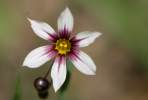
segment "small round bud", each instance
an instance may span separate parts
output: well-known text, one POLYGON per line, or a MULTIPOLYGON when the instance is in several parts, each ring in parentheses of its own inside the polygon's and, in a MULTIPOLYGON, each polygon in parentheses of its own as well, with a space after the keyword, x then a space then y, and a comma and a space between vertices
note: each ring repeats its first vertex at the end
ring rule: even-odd
POLYGON ((34 86, 38 92, 44 92, 45 91, 46 92, 47 91, 49 87, 49 83, 47 79, 46 78, 38 77, 39 78, 35 79, 34 84, 34 86))

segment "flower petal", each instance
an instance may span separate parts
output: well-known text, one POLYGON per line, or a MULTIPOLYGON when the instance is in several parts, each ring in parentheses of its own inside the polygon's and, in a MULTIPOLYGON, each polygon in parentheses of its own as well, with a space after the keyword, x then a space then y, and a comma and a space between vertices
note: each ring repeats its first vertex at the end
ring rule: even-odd
POLYGON ((55 32, 53 28, 49 25, 47 23, 43 22, 36 21, 28 18, 28 19, 31 24, 31 26, 33 30, 36 34, 38 36, 46 40, 51 40, 49 39, 53 37, 49 36, 55 34, 55 32), (49 34, 48 35, 48 33, 49 33, 49 34))
POLYGON ((23 63, 23 66, 26 66, 30 68, 38 68, 39 67, 48 61, 54 56, 56 55, 56 52, 52 50, 52 46, 47 45, 45 46, 39 47, 31 51, 26 57, 23 63))
POLYGON ((62 86, 65 81, 66 77, 66 58, 63 56, 60 57, 59 55, 58 58, 57 56, 52 67, 51 72, 51 76, 53 83, 53 87, 55 91, 56 93, 58 89, 62 86))
POLYGON ((73 17, 70 10, 68 9, 70 8, 65 8, 65 9, 61 14, 58 19, 58 28, 59 32, 66 30, 69 32, 71 32, 73 28, 73 17))
POLYGON ((91 32, 85 31, 87 32, 81 32, 76 35, 76 37, 75 37, 78 42, 79 47, 84 47, 89 45, 93 43, 97 37, 98 37, 103 33, 95 32, 91 32))
POLYGON ((84 74, 89 75, 95 75, 96 70, 96 66, 91 58, 85 53, 81 51, 77 52, 78 53, 74 52, 76 53, 70 55, 70 58, 72 62, 78 70, 84 74))

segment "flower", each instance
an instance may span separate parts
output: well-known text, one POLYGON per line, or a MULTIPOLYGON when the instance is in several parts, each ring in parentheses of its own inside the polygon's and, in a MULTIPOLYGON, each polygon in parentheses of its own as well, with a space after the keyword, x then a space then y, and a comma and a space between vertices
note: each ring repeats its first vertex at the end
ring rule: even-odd
POLYGON ((96 66, 92 60, 87 54, 80 50, 80 47, 85 47, 93 43, 95 39, 101 35, 101 33, 97 32, 88 32, 90 31, 81 32, 77 34, 72 34, 73 26, 73 17, 69 8, 66 8, 61 14, 58 19, 57 24, 58 22, 58 32, 55 32, 53 28, 49 25, 47 23, 43 22, 36 21, 29 18, 28 19, 31 24, 31 26, 36 35, 48 41, 49 41, 49 45, 42 46, 35 49, 28 54, 25 59, 23 63, 23 66, 26 66, 30 68, 37 68, 39 67, 48 61, 52 59, 54 59, 54 60, 51 71, 51 76, 53 83, 53 85, 55 92, 62 86, 66 78, 67 69, 66 66, 66 60, 69 59, 78 70, 84 74, 89 75, 95 75, 96 70, 96 66))

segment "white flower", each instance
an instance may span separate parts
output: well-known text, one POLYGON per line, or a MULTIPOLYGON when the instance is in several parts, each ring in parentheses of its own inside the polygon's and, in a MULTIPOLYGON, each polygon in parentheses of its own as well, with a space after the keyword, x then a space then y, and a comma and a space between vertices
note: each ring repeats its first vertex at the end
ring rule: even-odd
POLYGON ((54 58, 54 62, 52 66, 51 72, 51 76, 53 83, 53 85, 55 92, 62 86, 66 78, 66 60, 69 59, 79 71, 87 75, 95 75, 96 70, 96 66, 92 60, 87 54, 80 50, 80 47, 84 47, 89 45, 93 43, 95 39, 101 35, 101 33, 97 32, 88 32, 90 31, 81 32, 76 35, 72 36, 73 24, 73 17, 69 8, 66 8, 61 14, 58 19, 57 24, 58 22, 58 32, 55 32, 53 28, 49 25, 47 23, 43 22, 36 21, 28 18, 31 24, 31 26, 36 35, 50 42, 50 45, 39 47, 29 53, 26 57, 23 63, 23 66, 26 66, 30 68, 37 68, 39 67, 48 61, 49 61, 54 58))

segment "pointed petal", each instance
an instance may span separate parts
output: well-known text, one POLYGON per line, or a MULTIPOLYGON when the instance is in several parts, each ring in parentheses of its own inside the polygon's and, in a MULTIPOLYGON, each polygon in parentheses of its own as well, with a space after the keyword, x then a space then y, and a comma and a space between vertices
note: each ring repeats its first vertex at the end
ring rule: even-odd
POLYGON ((31 51, 26 57, 23 63, 23 66, 26 66, 30 68, 38 68, 39 67, 48 61, 54 56, 56 55, 56 52, 52 50, 51 51, 52 47, 48 45, 46 46, 39 47, 31 51))
POLYGON ((51 72, 51 76, 53 83, 53 87, 56 93, 57 91, 58 90, 59 90, 61 86, 62 86, 65 81, 66 77, 66 59, 67 58, 63 57, 58 56, 58 58, 57 56, 52 67, 51 72))
POLYGON ((73 17, 71 11, 70 12, 69 8, 65 8, 65 9, 61 14, 58 19, 58 28, 59 32, 66 30, 69 32, 71 32, 73 28, 73 17))
POLYGON ((96 70, 96 66, 91 58, 85 53, 81 51, 78 52, 74 54, 70 55, 70 58, 72 62, 78 70, 84 74, 89 75, 95 75, 96 70))
POLYGON ((89 32, 85 31, 87 32, 81 32, 76 35, 76 37, 75 37, 78 42, 79 47, 84 47, 89 45, 93 43, 97 37, 98 37, 103 33, 95 32, 89 32))
POLYGON ((31 24, 31 26, 33 30, 36 34, 38 36, 46 40, 51 40, 49 39, 53 37, 49 36, 55 34, 55 32, 53 28, 49 25, 47 23, 43 22, 36 21, 28 18, 28 19, 31 24), (49 33, 49 34, 48 35, 48 33, 49 33))

